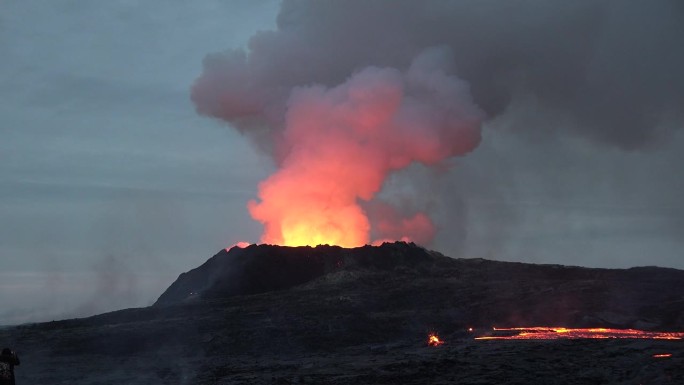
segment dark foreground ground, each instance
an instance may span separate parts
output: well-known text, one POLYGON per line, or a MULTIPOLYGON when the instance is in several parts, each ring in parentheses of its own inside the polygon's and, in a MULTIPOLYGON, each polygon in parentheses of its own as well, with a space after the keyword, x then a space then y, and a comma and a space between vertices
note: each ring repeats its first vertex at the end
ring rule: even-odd
POLYGON ((418 343, 414 344, 397 342, 390 346, 362 345, 329 352, 287 355, 259 354, 194 355, 162 351, 129 356, 93 355, 45 355, 33 353, 23 353, 23 365, 17 369, 18 384, 286 384, 684 384, 684 348, 681 342, 667 342, 612 340, 577 340, 573 341, 453 341, 447 345, 431 348, 418 343), (653 353, 672 352, 673 358, 652 358, 653 353))
MULTIPOLYGON (((216 266, 203 268, 215 276, 204 277, 200 270, 181 276, 164 296, 165 303, 147 308, 123 310, 92 317, 0 329, 1 343, 15 348, 23 362, 17 369, 18 384, 303 384, 684 384, 684 341, 626 340, 489 341, 475 340, 467 327, 481 328, 475 334, 484 333, 493 326, 578 326, 635 327, 656 330, 682 330, 684 321, 684 272, 668 269, 605 270, 517 264, 478 260, 452 259, 408 245, 396 244, 380 249, 384 263, 369 263, 350 254, 340 254, 310 271, 309 280, 291 287, 279 280, 277 272, 297 268, 293 263, 267 271, 274 262, 268 258, 255 270, 250 267, 267 248, 252 249, 250 256, 224 253, 217 256, 231 273, 229 282, 248 275, 248 281, 226 287, 227 276, 216 276, 216 266), (436 331, 446 343, 438 347, 426 346, 429 331, 436 331), (653 358, 658 353, 672 353, 671 358, 653 358), (269 287, 275 279, 280 287, 276 291, 269 287), (231 295, 222 295, 220 290, 232 290, 231 295)), ((306 264, 319 259, 313 254, 305 256, 306 264)), ((288 258, 287 251, 275 260, 288 258)))

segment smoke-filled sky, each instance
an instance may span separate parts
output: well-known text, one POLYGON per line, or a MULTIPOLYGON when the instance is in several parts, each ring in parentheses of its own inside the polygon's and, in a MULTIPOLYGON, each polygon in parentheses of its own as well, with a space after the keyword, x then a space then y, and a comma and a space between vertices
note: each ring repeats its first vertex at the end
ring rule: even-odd
POLYGON ((354 137, 371 151, 354 152, 366 162, 379 162, 372 188, 355 190, 343 198, 358 203, 371 227, 369 238, 401 237, 403 224, 429 224, 428 247, 452 256, 605 267, 655 265, 684 268, 684 48, 684 3, 678 0, 630 1, 465 0, 461 1, 213 1, 50 1, 10 0, 0 3, 0 290, 0 323, 47 320, 151 303, 179 273, 197 266, 221 248, 242 240, 257 242, 262 236, 262 224, 252 219, 249 209, 266 224, 267 189, 261 181, 279 179, 284 174, 302 175, 304 155, 326 146, 303 147, 300 143, 348 143, 337 136, 356 129, 349 119, 364 121, 367 111, 389 111, 370 136, 354 137), (320 120, 330 127, 322 137, 315 126, 320 120), (372 101, 368 109, 358 101, 372 101))

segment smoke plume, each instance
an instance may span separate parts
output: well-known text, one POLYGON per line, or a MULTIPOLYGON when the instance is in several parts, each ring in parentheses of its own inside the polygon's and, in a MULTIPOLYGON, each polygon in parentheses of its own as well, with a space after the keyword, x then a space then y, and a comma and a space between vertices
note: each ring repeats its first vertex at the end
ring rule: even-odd
POLYGON ((479 142, 481 120, 515 115, 519 130, 529 132, 564 131, 592 141, 627 150, 647 148, 667 138, 671 130, 681 127, 684 94, 684 51, 679 47, 684 36, 683 7, 679 0, 643 1, 583 0, 553 3, 545 0, 490 1, 374 1, 360 0, 338 1, 286 0, 282 3, 275 31, 258 32, 246 48, 206 56, 203 72, 192 88, 192 98, 199 113, 226 120, 273 156, 279 170, 260 185, 259 199, 249 203, 250 214, 265 225, 264 242, 301 245, 303 233, 309 238, 305 243, 333 243, 350 246, 368 242, 371 230, 380 237, 421 239, 428 243, 434 229, 430 220, 420 212, 405 218, 392 217, 392 226, 379 213, 377 223, 371 223, 360 202, 373 201, 389 174, 416 162, 431 166, 473 150, 479 142))

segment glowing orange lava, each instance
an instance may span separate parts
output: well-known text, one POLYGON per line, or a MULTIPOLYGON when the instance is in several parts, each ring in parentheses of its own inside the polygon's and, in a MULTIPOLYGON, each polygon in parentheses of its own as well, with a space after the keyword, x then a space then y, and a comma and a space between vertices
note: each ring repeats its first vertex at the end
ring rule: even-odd
POLYGON ((672 353, 661 353, 659 354, 653 354, 652 357, 655 358, 668 358, 672 357, 672 353))
POLYGON ((439 346, 445 343, 443 342, 445 341, 440 340, 437 334, 435 333, 430 333, 428 336, 428 340, 427 342, 428 346, 439 346))
POLYGON ((567 339, 647 339, 670 340, 679 340, 684 338, 684 332, 665 332, 645 331, 633 329, 586 328, 543 327, 518 327, 514 328, 493 328, 491 335, 478 336, 474 339, 481 340, 544 340, 567 339))
POLYGON ((230 246, 225 248, 226 251, 228 251, 233 248, 236 247, 241 248, 245 248, 251 245, 249 244, 251 243, 243 241, 239 241, 230 246))

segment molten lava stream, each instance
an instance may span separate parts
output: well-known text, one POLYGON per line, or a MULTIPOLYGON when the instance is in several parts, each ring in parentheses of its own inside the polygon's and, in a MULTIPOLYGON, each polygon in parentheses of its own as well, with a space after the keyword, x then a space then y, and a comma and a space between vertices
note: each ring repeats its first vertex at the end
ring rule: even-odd
POLYGON ((611 338, 620 339, 648 339, 671 340, 679 340, 684 338, 684 332, 663 332, 645 331, 633 329, 586 328, 543 327, 517 327, 515 328, 494 328, 491 335, 480 336, 475 338, 477 340, 543 340, 566 339, 607 339, 611 338))
POLYGON ((428 340, 427 342, 428 346, 440 346, 440 345, 444 344, 444 341, 440 340, 439 336, 435 333, 430 333, 428 336, 428 340))

